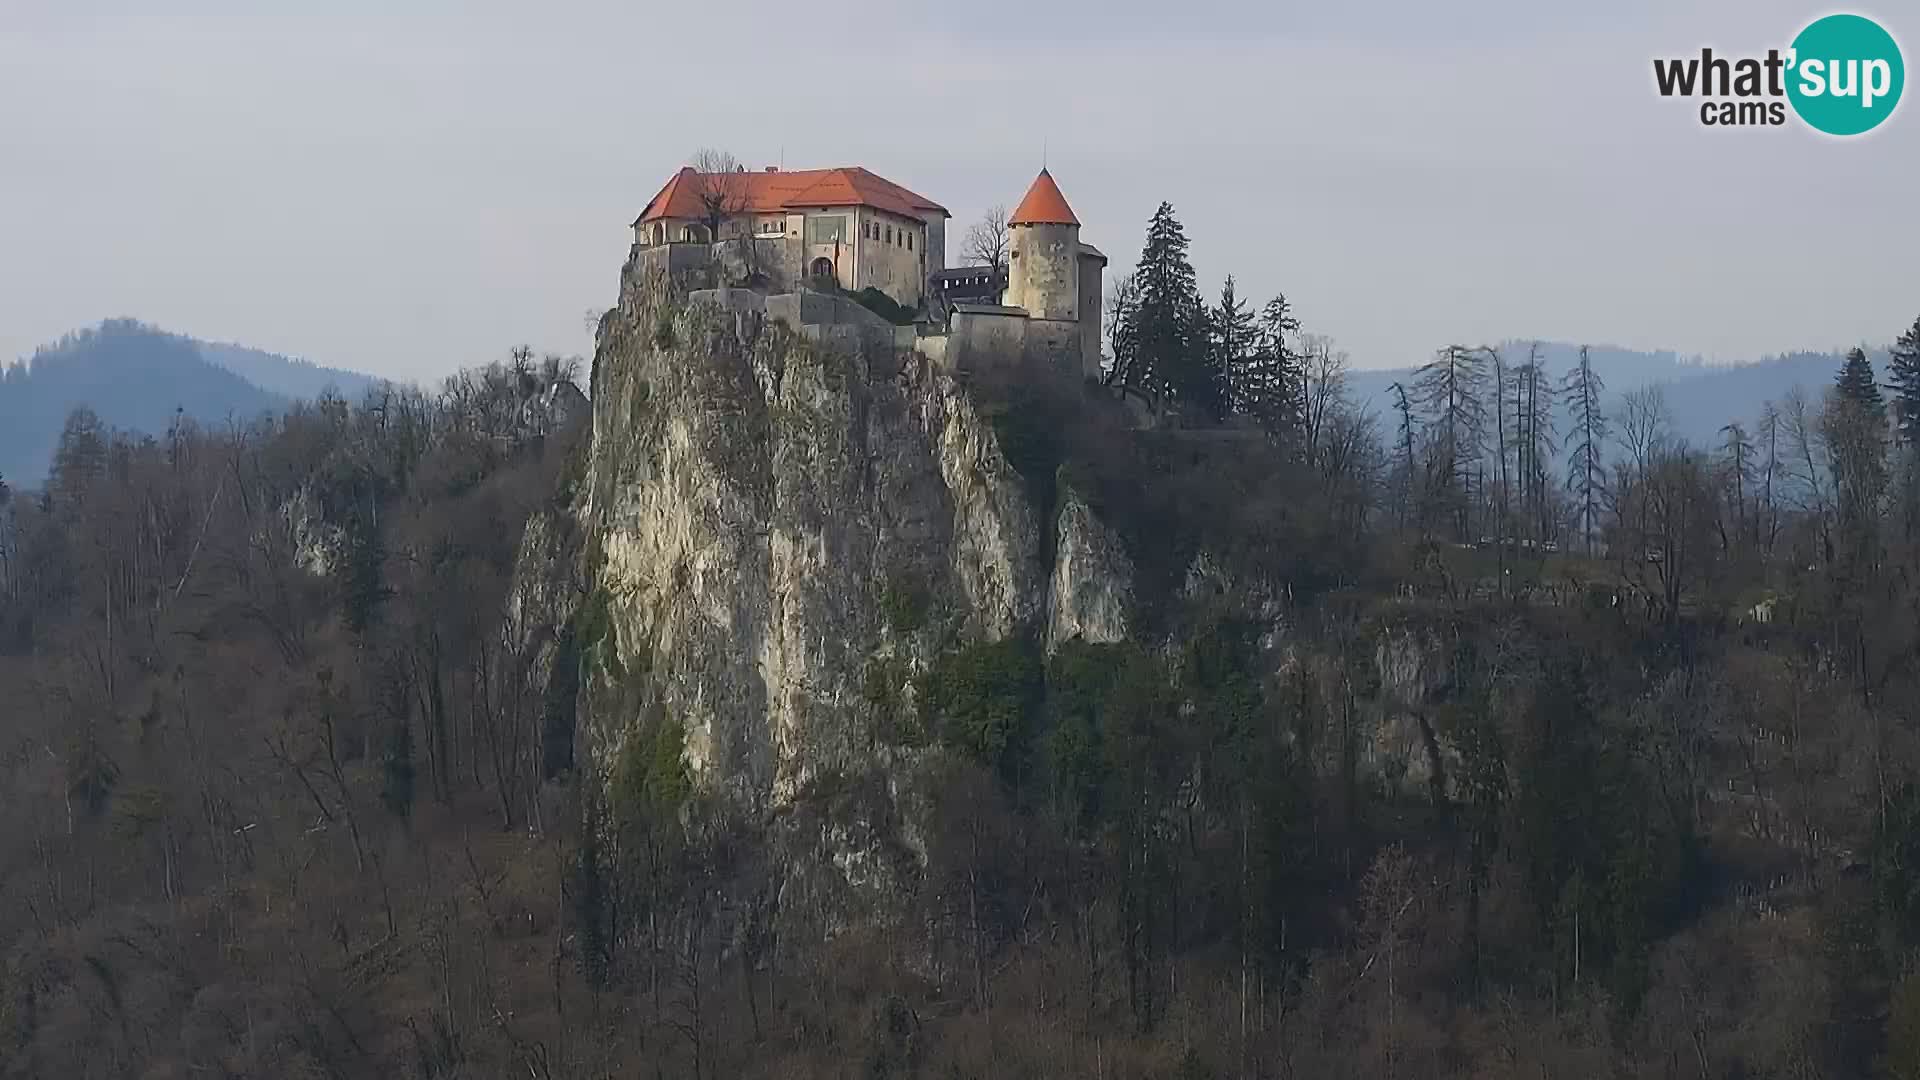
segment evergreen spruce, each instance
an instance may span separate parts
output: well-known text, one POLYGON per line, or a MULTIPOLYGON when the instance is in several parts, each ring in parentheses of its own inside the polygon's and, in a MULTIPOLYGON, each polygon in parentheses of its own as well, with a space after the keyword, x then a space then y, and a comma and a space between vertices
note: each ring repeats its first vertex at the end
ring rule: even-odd
POLYGON ((1820 434, 1828 449, 1829 465, 1836 501, 1836 537, 1839 572, 1862 583, 1878 563, 1878 526, 1888 478, 1884 400, 1865 352, 1857 347, 1849 352, 1836 379, 1836 393, 1820 420, 1820 434))
POLYGON ((1457 540, 1469 540, 1472 472, 1482 462, 1486 438, 1485 388, 1491 351, 1454 345, 1443 349, 1417 372, 1412 394, 1432 435, 1429 468, 1430 494, 1436 505, 1422 509, 1452 517, 1457 540))
POLYGON ((1574 497, 1580 513, 1581 529, 1588 554, 1593 552, 1594 531, 1607 481, 1601 455, 1607 438, 1609 425, 1602 403, 1604 383, 1592 366, 1588 348, 1582 345, 1578 364, 1569 372, 1561 391, 1568 431, 1567 487, 1574 497))
POLYGON ((1844 398, 1867 411, 1868 415, 1881 415, 1884 410, 1884 398, 1876 382, 1873 367, 1862 349, 1854 348, 1848 354, 1836 379, 1837 388, 1844 398))
POLYGON ((1395 381, 1390 388, 1394 396, 1393 408, 1398 417, 1398 452, 1401 475, 1401 496, 1399 500, 1400 516, 1402 527, 1406 524, 1407 508, 1412 505, 1415 488, 1416 467, 1415 460, 1415 425, 1412 406, 1407 390, 1403 383, 1395 381))
POLYGON ((1235 383, 1235 410, 1253 419, 1275 438, 1291 438, 1300 427, 1303 384, 1301 359, 1294 343, 1300 326, 1283 294, 1269 301, 1262 309, 1256 323, 1253 347, 1240 366, 1235 383))
POLYGON ((1221 380, 1224 407, 1227 412, 1243 411, 1246 395, 1245 389, 1250 366, 1259 342, 1259 331, 1255 313, 1236 293, 1234 278, 1230 274, 1224 284, 1219 305, 1209 313, 1207 330, 1213 356, 1213 365, 1221 380))
POLYGON ((1206 316, 1187 254, 1188 241, 1169 203, 1161 203, 1150 222, 1146 243, 1133 278, 1138 290, 1120 333, 1136 354, 1125 373, 1127 384, 1203 410, 1216 418, 1225 414, 1226 396, 1220 372, 1210 363, 1205 340, 1206 316))
POLYGON ((1889 386, 1893 389, 1898 439, 1905 445, 1920 443, 1920 317, 1915 322, 1898 340, 1891 351, 1888 367, 1889 386))
POLYGON ((365 634, 377 620, 379 607, 386 593, 381 575, 386 553, 379 529, 366 515, 355 514, 349 528, 347 559, 342 583, 344 614, 347 625, 355 634, 365 634))
POLYGON ((1545 372, 1541 342, 1530 343, 1528 360, 1515 370, 1513 381, 1513 415, 1515 419, 1515 461, 1520 494, 1519 512, 1540 540, 1550 539, 1553 531, 1548 494, 1551 459, 1557 448, 1554 422, 1555 388, 1545 372))

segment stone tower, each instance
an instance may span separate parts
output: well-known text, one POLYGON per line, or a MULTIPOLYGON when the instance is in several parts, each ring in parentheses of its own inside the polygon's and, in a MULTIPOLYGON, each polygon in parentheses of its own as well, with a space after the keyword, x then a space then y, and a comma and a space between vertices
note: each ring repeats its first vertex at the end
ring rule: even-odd
POLYGON ((1004 300, 1007 305, 1024 308, 1033 319, 1078 322, 1080 314, 1080 224, 1049 172, 1043 168, 1009 219, 1009 281, 1004 300))

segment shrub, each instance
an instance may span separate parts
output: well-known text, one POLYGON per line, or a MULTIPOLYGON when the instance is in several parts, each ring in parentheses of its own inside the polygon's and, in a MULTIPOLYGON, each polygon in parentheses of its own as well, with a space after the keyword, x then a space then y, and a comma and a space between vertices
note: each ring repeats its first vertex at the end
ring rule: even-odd
POLYGON ((918 716, 907 710, 904 692, 909 676, 905 662, 899 658, 875 657, 868 662, 863 672, 862 697, 873 711, 875 737, 882 743, 897 746, 919 746, 924 744, 926 732, 918 716))
POLYGON ((852 295, 850 298, 894 325, 911 325, 916 319, 914 311, 898 303, 879 289, 868 285, 852 295))
POLYGON ((924 727, 946 745, 1013 781, 1021 771, 1042 697, 1042 670, 1037 648, 1024 638, 1014 637, 995 642, 970 644, 940 657, 921 678, 918 695, 924 727))
POLYGON ((911 633, 920 629, 925 625, 931 602, 930 592, 917 578, 904 572, 890 573, 882 590, 881 601, 882 614, 888 626, 901 633, 911 633))
POLYGON ((674 814, 691 791, 691 781, 684 763, 685 731, 682 721, 656 714, 637 730, 629 733, 616 764, 610 801, 617 821, 627 826, 660 823, 674 814))

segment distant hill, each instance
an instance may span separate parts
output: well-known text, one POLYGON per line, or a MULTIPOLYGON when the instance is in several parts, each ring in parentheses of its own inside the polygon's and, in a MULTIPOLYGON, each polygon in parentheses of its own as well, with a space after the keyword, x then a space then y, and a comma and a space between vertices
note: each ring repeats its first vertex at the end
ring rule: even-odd
MULTIPOLYGON (((1590 360, 1606 386, 1609 410, 1616 408, 1623 393, 1653 384, 1661 384, 1675 435, 1701 447, 1721 442, 1720 429, 1736 420, 1752 428, 1766 401, 1781 402, 1796 385, 1815 400, 1831 384, 1844 356, 1840 353, 1795 353, 1743 363, 1711 363, 1670 352, 1645 352, 1610 346, 1591 346, 1590 360)), ((1392 425, 1392 383, 1413 379, 1413 369, 1355 371, 1350 384, 1357 399, 1377 412, 1383 428, 1392 425)), ((1557 384, 1578 361, 1578 345, 1543 342, 1542 358, 1557 384)), ((1526 342, 1507 342, 1498 347, 1511 364, 1524 362, 1529 350, 1526 342)), ((1877 368, 1884 373, 1884 350, 1869 350, 1877 368)))
POLYGON ((214 364, 240 376, 261 389, 290 398, 311 400, 330 390, 351 401, 356 400, 369 388, 381 381, 370 375, 346 370, 319 366, 303 359, 291 358, 236 344, 195 341, 202 357, 214 364))
POLYGON ((44 479, 68 413, 77 406, 88 406, 112 427, 157 434, 165 432, 179 411, 204 422, 220 422, 232 417, 247 419, 286 407, 289 397, 260 387, 227 368, 208 361, 198 342, 129 320, 110 320, 38 350, 31 359, 0 371, 0 472, 13 487, 37 487, 44 479))

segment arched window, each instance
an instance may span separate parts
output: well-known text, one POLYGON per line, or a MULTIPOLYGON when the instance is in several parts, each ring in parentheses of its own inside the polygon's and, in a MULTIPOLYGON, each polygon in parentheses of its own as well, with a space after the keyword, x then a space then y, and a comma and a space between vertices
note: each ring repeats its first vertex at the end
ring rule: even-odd
POLYGON ((811 266, 812 276, 818 279, 830 279, 834 277, 834 266, 832 260, 824 256, 814 259, 811 266))

